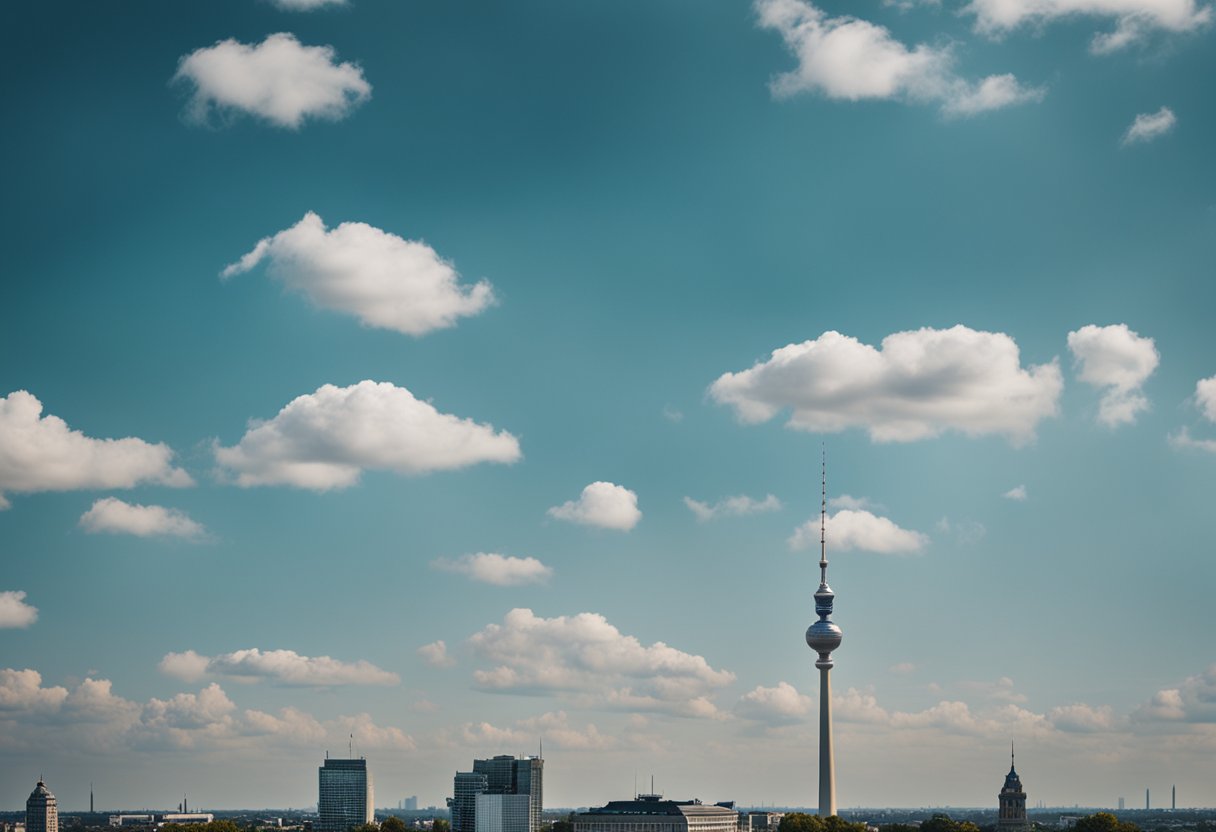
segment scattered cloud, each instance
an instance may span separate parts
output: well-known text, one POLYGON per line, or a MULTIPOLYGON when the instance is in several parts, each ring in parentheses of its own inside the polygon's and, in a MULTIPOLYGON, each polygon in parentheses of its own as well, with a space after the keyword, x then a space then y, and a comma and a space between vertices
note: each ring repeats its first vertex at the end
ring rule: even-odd
POLYGON ((1196 386, 1195 399, 1205 419, 1216 424, 1216 375, 1197 382, 1196 386))
POLYGON ((973 545, 983 539, 986 535, 987 529, 981 522, 970 520, 952 520, 944 515, 935 525, 937 530, 944 535, 951 535, 960 545, 973 545))
POLYGON ((686 496, 682 500, 701 523, 721 517, 742 516, 780 510, 783 506, 780 500, 772 494, 768 494, 760 501, 744 495, 726 497, 712 504, 698 501, 686 496))
MULTIPOLYGON (((920 552, 929 542, 928 536, 919 532, 903 529, 886 517, 877 516, 868 511, 843 509, 826 517, 826 532, 829 548, 834 551, 860 550, 883 554, 912 554, 920 552)), ((820 518, 815 516, 797 528, 788 542, 791 549, 799 550, 808 548, 818 544, 820 535, 820 518)))
POLYGON ((1216 663, 1201 673, 1188 678, 1176 687, 1160 690, 1133 712, 1132 719, 1143 722, 1163 721, 1167 722, 1216 723, 1216 663))
POLYGON ((79 523, 88 533, 104 533, 129 534, 141 537, 168 536, 196 539, 205 535, 204 527, 179 510, 153 505, 132 504, 111 497, 95 501, 91 508, 81 516, 79 523))
POLYGON ((1199 5, 1195 0, 972 0, 963 10, 976 16, 976 31, 998 37, 1021 27, 1036 27, 1070 18, 1085 16, 1112 19, 1115 25, 1114 31, 1096 34, 1090 48, 1094 54, 1106 54, 1138 42, 1154 31, 1179 33, 1197 30, 1211 21, 1211 7, 1199 5))
POLYGON ((1113 710, 1110 706, 1093 706, 1081 703, 1052 708, 1047 714, 1047 718, 1058 730, 1076 733, 1086 733, 1106 731, 1113 729, 1117 722, 1113 710))
POLYGON ((474 680, 481 689, 497 692, 544 694, 581 694, 580 705, 638 712, 661 712, 684 716, 716 717, 718 711, 709 698, 714 691, 734 681, 734 673, 713 669, 702 656, 689 654, 658 641, 646 647, 636 637, 624 635, 601 615, 589 613, 543 619, 528 609, 513 609, 500 624, 491 624, 468 639, 473 652, 492 667, 475 671, 474 680))
POLYGON ((465 723, 452 732, 448 732, 445 737, 449 744, 481 750, 488 747, 505 748, 523 748, 532 744, 541 736, 547 746, 567 751, 602 751, 622 746, 622 738, 599 730, 595 724, 588 723, 581 728, 572 726, 566 711, 556 711, 529 718, 518 720, 508 727, 498 727, 488 722, 465 723))
POLYGON ((668 421, 676 425, 684 420, 684 413, 670 404, 663 406, 662 413, 663 417, 668 421))
POLYGON ((281 484, 321 491, 354 485, 364 469, 393 471, 400 474, 415 475, 462 468, 482 462, 512 463, 522 457, 517 439, 507 431, 496 432, 492 426, 442 413, 404 388, 366 380, 343 389, 328 384, 287 404, 271 421, 253 421, 239 443, 232 447, 214 446, 214 454, 221 468, 242 487, 281 484))
POLYGON ((485 281, 463 286, 456 269, 425 242, 409 240, 361 222, 346 222, 328 230, 320 216, 310 211, 295 225, 259 241, 253 249, 221 272, 223 279, 248 272, 264 262, 269 262, 268 273, 289 289, 306 296, 315 306, 352 314, 367 326, 388 329, 415 336, 454 326, 460 318, 479 314, 495 302, 493 288, 485 281))
POLYGON ((636 493, 622 486, 600 480, 585 486, 578 500, 565 502, 561 505, 549 508, 547 513, 555 518, 586 525, 623 531, 629 531, 641 520, 642 514, 637 505, 638 499, 636 493))
POLYGON ((789 683, 782 681, 775 687, 759 686, 741 696, 735 707, 735 713, 742 718, 776 725, 802 722, 812 712, 813 700, 809 696, 800 693, 789 683))
POLYGON ((1022 703, 1027 702, 1027 696, 1016 691, 1013 680, 1009 677, 1002 677, 994 681, 965 681, 960 684, 965 689, 980 694, 986 699, 1005 702, 1022 703))
POLYGON ((888 672, 897 675, 908 675, 914 673, 916 670, 916 665, 911 662, 902 662, 893 665, 888 668, 888 672))
POLYGON ((546 583, 553 573, 553 569, 534 557, 521 558, 493 553, 465 554, 457 559, 439 558, 432 562, 433 567, 441 570, 463 574, 476 581, 501 586, 515 586, 529 584, 546 583))
POLYGON ((456 665, 456 660, 448 655, 445 641, 440 640, 422 646, 417 649, 417 653, 429 664, 434 667, 444 668, 456 665))
POLYGON ((281 10, 288 11, 311 11, 331 6, 336 7, 346 6, 349 0, 271 0, 274 6, 281 10))
POLYGON ((173 80, 192 84, 193 92, 187 107, 187 116, 194 121, 207 124, 214 114, 225 119, 242 112, 263 119, 276 126, 297 130, 309 117, 339 121, 370 97, 372 88, 357 63, 337 62, 333 46, 304 46, 290 33, 270 34, 261 44, 244 44, 230 38, 183 56, 173 80))
POLYGON ((1099 405, 1099 421, 1111 428, 1135 422, 1138 414, 1150 408, 1148 400, 1141 392, 1141 387, 1159 364, 1159 356, 1153 339, 1140 336, 1123 324, 1102 327, 1088 325, 1068 334, 1068 343, 1081 381, 1105 391, 1099 405))
POLYGON ((776 30, 799 63, 795 70, 778 75, 771 84, 773 95, 783 97, 805 92, 814 92, 836 100, 890 99, 914 103, 938 103, 943 113, 950 116, 971 116, 982 112, 1042 99, 1044 89, 1024 87, 1012 74, 994 75, 974 82, 957 75, 952 47, 923 44, 910 48, 893 37, 887 28, 852 16, 829 17, 827 13, 805 0, 756 0, 761 27, 776 30))
POLYGON ((224 677, 241 682, 269 681, 276 684, 292 686, 326 687, 348 685, 397 685, 400 680, 399 675, 384 670, 366 661, 344 662, 327 656, 313 657, 301 655, 291 650, 263 650, 251 648, 211 657, 203 656, 191 650, 180 653, 168 653, 158 665, 163 673, 187 681, 197 681, 206 676, 224 677))
POLYGON ((881 510, 882 507, 867 497, 856 497, 846 494, 842 494, 836 497, 828 497, 827 504, 829 508, 841 509, 860 510, 867 509, 881 510))
POLYGON ((1189 431, 1185 426, 1175 433, 1171 434, 1168 438, 1170 445, 1179 449, 1195 449, 1205 451, 1211 453, 1216 453, 1216 440, 1195 438, 1191 436, 1189 431))
POLYGON ((887 335, 878 349, 831 330, 817 339, 783 347, 745 371, 721 375, 708 390, 716 402, 734 407, 737 416, 745 425, 766 422, 787 408, 792 411, 786 427, 815 432, 836 432, 855 427, 865 428, 874 442, 906 442, 934 437, 952 429, 970 436, 998 434, 1018 444, 1032 440, 1039 421, 1055 414, 1063 383, 1057 361, 1022 369, 1017 344, 1008 334, 977 331, 960 325, 944 330, 926 328, 887 335))
POLYGON ((1018 485, 1003 493, 1003 498, 1015 501, 1026 501, 1028 498, 1027 490, 1025 485, 1018 485))
POLYGON ((28 593, 19 590, 0 591, 0 629, 12 628, 23 629, 35 623, 38 617, 38 609, 25 601, 28 593))
POLYGON ((1175 114, 1170 108, 1163 106, 1155 113, 1146 113, 1138 114, 1123 136, 1122 145, 1128 145, 1149 142, 1173 130, 1177 121, 1175 114))
POLYGON ((366 713, 322 721, 296 708, 283 708, 275 714, 256 710, 241 710, 218 684, 212 683, 195 693, 180 693, 168 699, 151 698, 144 705, 114 694, 110 680, 87 678, 71 691, 62 686, 43 687, 41 674, 34 670, 0 669, 0 744, 9 749, 45 751, 51 747, 73 754, 88 751, 110 754, 123 749, 160 750, 224 750, 282 748, 289 749, 314 748, 331 738, 335 743, 353 733, 360 746, 370 749, 413 749, 413 740, 399 729, 377 726, 366 713))
POLYGON ((138 438, 96 439, 69 428, 65 421, 53 415, 42 416, 43 405, 39 399, 24 389, 0 399, 0 509, 9 507, 4 494, 88 489, 129 488, 146 483, 182 487, 194 484, 186 471, 172 466, 173 452, 165 443, 152 444, 138 438))

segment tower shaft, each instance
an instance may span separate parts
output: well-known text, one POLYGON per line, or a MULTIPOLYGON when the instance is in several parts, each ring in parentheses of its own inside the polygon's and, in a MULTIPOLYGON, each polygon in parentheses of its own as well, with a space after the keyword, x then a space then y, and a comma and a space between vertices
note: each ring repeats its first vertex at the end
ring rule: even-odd
POLYGON ((836 797, 831 710, 831 694, 830 667, 822 667, 820 671, 820 738, 819 761, 819 794, 818 803, 820 816, 828 817, 836 814, 836 797))

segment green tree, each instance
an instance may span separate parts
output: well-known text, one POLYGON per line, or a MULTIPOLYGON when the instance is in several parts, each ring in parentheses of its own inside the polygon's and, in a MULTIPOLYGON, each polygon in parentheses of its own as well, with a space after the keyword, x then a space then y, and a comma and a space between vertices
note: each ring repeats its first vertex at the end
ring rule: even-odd
POLYGON ((934 814, 930 819, 923 822, 920 827, 921 832, 979 832, 978 826, 970 821, 954 821, 948 814, 934 814))
POLYGON ((450 823, 447 819, 441 818, 435 818, 433 824, 433 832, 450 832, 450 823))
POLYGON ((1081 818, 1077 822, 1075 826, 1075 832, 1140 832, 1139 826, 1133 822, 1120 821, 1113 814, 1106 812, 1098 812, 1093 815, 1081 818))
POLYGON ((778 828, 778 832, 826 832, 826 825, 821 817, 801 812, 793 812, 784 815, 778 828))
POLYGON ((837 815, 832 815, 825 819, 824 824, 826 832, 866 832, 867 828, 866 824, 861 822, 852 822, 844 820, 837 815))
POLYGON ((407 827, 403 820, 399 817, 390 815, 380 823, 380 828, 381 832, 406 832, 407 827))
POLYGON ((365 823, 352 827, 351 832, 379 832, 379 827, 374 823, 365 823))

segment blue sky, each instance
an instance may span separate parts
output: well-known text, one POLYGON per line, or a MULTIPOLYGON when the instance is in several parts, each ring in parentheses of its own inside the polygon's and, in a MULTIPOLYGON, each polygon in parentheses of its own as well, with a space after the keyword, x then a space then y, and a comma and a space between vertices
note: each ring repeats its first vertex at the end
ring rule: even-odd
POLYGON ((1113 2, 735 2, 317 3, 232 0, 202 4, 28 4, 3 10, 0 83, 7 103, 0 324, 0 688, 0 806, 18 807, 40 770, 67 809, 83 807, 93 780, 102 806, 167 806, 185 789, 199 806, 306 805, 315 801, 313 767, 354 733, 377 778, 377 804, 440 803, 472 755, 531 751, 545 737, 548 805, 588 805, 627 795, 637 770, 674 796, 813 804, 816 676, 802 633, 813 618, 816 552, 790 543, 817 511, 820 447, 828 454, 831 576, 844 638, 835 670, 840 805, 993 804, 1011 738, 1031 801, 1105 805, 1177 782, 1180 805, 1210 805, 1216 731, 1210 503, 1216 480, 1215 357, 1211 330, 1216 219, 1211 6, 1189 0, 1113 2))

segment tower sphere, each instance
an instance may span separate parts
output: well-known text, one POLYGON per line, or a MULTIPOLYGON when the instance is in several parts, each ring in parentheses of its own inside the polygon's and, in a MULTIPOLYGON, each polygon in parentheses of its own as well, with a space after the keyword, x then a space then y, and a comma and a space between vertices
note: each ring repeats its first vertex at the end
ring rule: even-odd
POLYGON ((806 640, 809 647, 819 653, 821 657, 825 657, 840 646, 842 639, 842 632, 840 627, 828 620, 820 620, 813 623, 806 631, 806 640))

